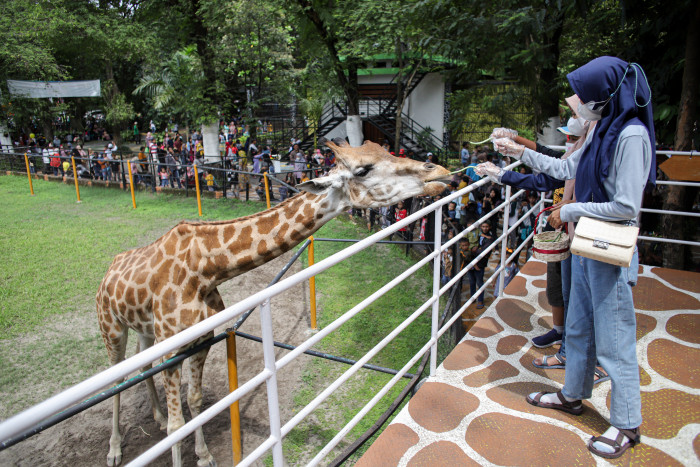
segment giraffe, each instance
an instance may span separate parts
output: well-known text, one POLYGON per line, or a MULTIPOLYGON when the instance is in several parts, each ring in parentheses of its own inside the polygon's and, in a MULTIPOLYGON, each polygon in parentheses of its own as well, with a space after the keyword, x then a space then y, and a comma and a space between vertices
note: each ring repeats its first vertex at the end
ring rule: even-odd
MULTIPOLYGON (((361 208, 388 206, 411 196, 441 194, 446 185, 437 180, 447 178, 449 172, 441 166, 392 156, 377 144, 368 141, 358 147, 351 147, 343 140, 325 143, 336 155, 336 166, 327 175, 298 185, 301 192, 276 206, 260 213, 232 220, 208 222, 183 221, 150 245, 118 254, 109 268, 97 292, 96 303, 99 325, 111 366, 124 360, 128 330, 133 329, 138 337, 138 348, 143 350, 226 308, 216 286, 269 261, 289 250, 313 233, 329 220, 352 207, 361 208)), ((160 406, 153 379, 147 379, 147 387, 154 418, 169 435, 184 424, 180 392, 181 364, 163 372, 167 406, 167 419, 160 406)), ((187 401, 192 418, 200 413, 202 402, 202 373, 208 350, 202 350, 190 359, 187 401)), ((109 466, 119 465, 122 457, 119 423, 120 395, 113 397, 113 420, 107 462, 109 466)), ((195 433, 195 448, 199 466, 214 466, 215 462, 207 447, 200 427, 195 433)), ((181 467, 181 447, 179 443, 172 447, 173 466, 181 467)), ((214 335, 210 333, 190 344, 194 345, 214 335)))

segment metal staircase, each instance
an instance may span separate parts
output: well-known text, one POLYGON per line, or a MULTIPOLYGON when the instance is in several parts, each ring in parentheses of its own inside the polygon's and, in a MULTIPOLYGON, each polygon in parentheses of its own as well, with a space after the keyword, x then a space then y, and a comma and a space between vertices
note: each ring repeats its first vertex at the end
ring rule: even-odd
MULTIPOLYGON (((332 102, 325 107, 317 129, 311 128, 303 123, 287 125, 282 130, 277 132, 276 137, 272 143, 284 156, 291 137, 299 143, 300 149, 305 151, 313 148, 313 142, 325 136, 347 119, 347 106, 340 102, 332 102)), ((362 119, 374 126, 383 134, 388 141, 393 142, 397 137, 395 129, 396 121, 397 100, 395 94, 385 91, 393 85, 385 85, 384 93, 381 98, 373 98, 368 96, 371 92, 361 97, 359 104, 362 119)), ((423 127, 403 113, 402 118, 402 126, 399 138, 403 147, 408 151, 413 151, 418 157, 422 158, 429 152, 437 152, 444 146, 441 139, 433 135, 431 131, 423 127)), ((417 72, 409 86, 404 86, 407 95, 411 94, 427 74, 426 72, 417 72)))

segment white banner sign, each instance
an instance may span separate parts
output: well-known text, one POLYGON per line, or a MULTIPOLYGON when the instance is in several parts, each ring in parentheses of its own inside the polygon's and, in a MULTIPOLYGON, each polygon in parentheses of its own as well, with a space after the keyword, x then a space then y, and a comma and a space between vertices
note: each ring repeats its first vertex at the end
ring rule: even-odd
POLYGON ((11 95, 32 98, 51 98, 74 97, 101 97, 100 80, 78 81, 67 81, 63 82, 53 81, 31 81, 7 80, 8 88, 11 95))

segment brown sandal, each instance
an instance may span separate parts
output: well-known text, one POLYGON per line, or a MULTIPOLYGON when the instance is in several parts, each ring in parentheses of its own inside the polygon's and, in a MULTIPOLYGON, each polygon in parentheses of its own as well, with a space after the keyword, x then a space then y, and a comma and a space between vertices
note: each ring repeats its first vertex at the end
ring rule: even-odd
POLYGON ((535 406, 559 410, 575 415, 581 415, 583 411, 583 406, 580 400, 570 402, 565 399, 561 391, 555 393, 561 403, 545 403, 541 401, 542 396, 549 393, 541 392, 537 393, 533 399, 528 395, 526 399, 528 403, 535 406))
POLYGON ((604 436, 593 437, 589 440, 588 447, 589 451, 599 456, 609 459, 613 459, 618 458, 623 455, 626 450, 640 443, 640 432, 639 427, 632 429, 618 429, 619 432, 615 440, 603 437, 604 436), (598 450, 592 445, 596 442, 601 442, 610 446, 614 449, 614 453, 609 453, 598 450), (623 437, 628 437, 629 442, 622 445, 623 437))

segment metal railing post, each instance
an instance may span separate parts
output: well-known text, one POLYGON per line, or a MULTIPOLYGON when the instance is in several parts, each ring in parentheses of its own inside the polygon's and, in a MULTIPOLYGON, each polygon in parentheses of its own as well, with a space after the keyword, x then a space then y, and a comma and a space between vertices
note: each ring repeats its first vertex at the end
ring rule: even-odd
MULTIPOLYGON (((311 326, 313 330, 317 330, 316 302, 315 276, 311 276, 309 279, 310 295, 310 300, 311 326)), ((308 265, 311 266, 315 263, 314 252, 314 239, 312 235, 309 238, 310 241, 308 249, 308 265)))
POLYGON ((432 305, 432 313, 431 336, 435 341, 431 347, 430 364, 430 377, 434 376, 437 365, 437 335, 439 328, 438 320, 439 318, 439 300, 440 280, 441 258, 441 243, 442 208, 438 207, 435 211, 434 234, 434 252, 438 254, 434 257, 433 272, 433 295, 434 301, 432 305))
POLYGON ((501 271, 499 274, 499 279, 498 296, 502 295, 504 287, 506 258, 507 254, 507 246, 509 235, 507 232, 509 227, 510 202, 512 202, 510 199, 512 190, 510 185, 506 185, 506 191, 505 193, 506 203, 504 207, 503 226, 503 232, 507 233, 502 241, 501 248, 501 254, 500 263, 501 271))
POLYGON ((267 390, 270 428, 271 437, 275 440, 272 449, 274 465, 280 467, 284 465, 282 446, 281 424, 279 407, 276 364, 274 350, 274 344, 272 330, 270 303, 270 299, 266 298, 261 305, 261 333, 265 368, 271 373, 270 377, 266 381, 267 390))

